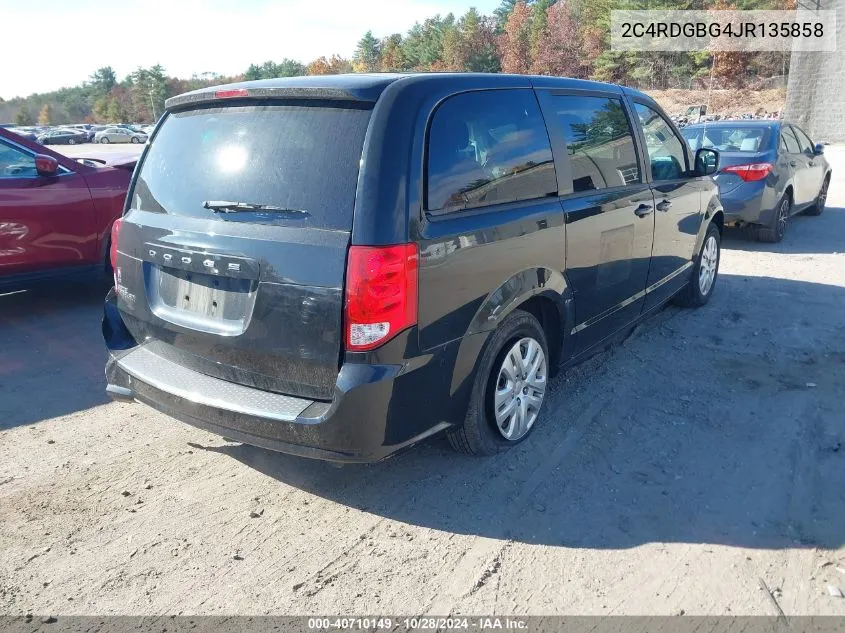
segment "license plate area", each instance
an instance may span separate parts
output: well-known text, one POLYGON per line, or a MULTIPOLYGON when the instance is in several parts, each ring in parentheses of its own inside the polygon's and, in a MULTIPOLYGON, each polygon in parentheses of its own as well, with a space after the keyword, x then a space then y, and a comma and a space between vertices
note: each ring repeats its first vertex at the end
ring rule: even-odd
POLYGON ((251 279, 229 277, 184 270, 147 263, 146 280, 148 304, 153 314, 168 322, 191 329, 226 336, 238 336, 247 329, 252 315, 258 282, 251 279))

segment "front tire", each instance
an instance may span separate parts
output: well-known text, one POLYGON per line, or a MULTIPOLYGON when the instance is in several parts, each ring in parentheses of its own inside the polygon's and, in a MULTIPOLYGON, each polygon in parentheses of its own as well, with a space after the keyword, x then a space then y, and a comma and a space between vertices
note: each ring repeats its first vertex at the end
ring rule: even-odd
POLYGON ((100 143, 103 144, 107 144, 109 143, 109 139, 107 137, 103 137, 100 139, 100 143))
POLYGON ((134 137, 134 135, 131 139, 131 143, 133 144, 137 144, 140 143, 140 139, 138 137, 134 137))
POLYGON ((700 307, 706 304, 712 295, 717 281, 721 250, 721 235, 716 224, 710 223, 706 232, 702 247, 695 264, 692 269, 692 275, 687 285, 675 298, 675 303, 683 307, 700 307))
POLYGON ((68 145, 75 145, 76 143, 75 139, 71 138, 69 139, 68 140, 68 145))
POLYGON ((481 456, 490 456, 506 450, 524 441, 537 426, 548 387, 549 356, 546 338, 541 325, 533 315, 521 310, 516 310, 506 318, 492 335, 480 361, 475 378, 466 417, 462 427, 448 433, 448 439, 453 448, 460 453, 481 456))

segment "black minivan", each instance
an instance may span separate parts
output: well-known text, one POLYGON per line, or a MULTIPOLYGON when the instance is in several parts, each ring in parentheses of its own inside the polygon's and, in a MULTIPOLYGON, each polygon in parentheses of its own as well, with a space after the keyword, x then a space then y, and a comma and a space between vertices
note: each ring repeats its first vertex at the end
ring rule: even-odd
POLYGON ((176 418, 234 440, 296 455, 339 461, 374 461, 442 432, 463 453, 490 455, 526 440, 540 416, 549 378, 560 368, 583 360, 614 335, 673 299, 686 306, 702 306, 712 294, 718 270, 723 212, 711 174, 718 168, 719 153, 709 148, 693 153, 659 106, 645 94, 619 86, 571 79, 485 74, 379 74, 278 79, 207 88, 172 98, 136 168, 123 217, 113 229, 111 249, 115 286, 106 301, 103 331, 110 355, 106 370, 109 394, 116 399, 140 401, 176 418))

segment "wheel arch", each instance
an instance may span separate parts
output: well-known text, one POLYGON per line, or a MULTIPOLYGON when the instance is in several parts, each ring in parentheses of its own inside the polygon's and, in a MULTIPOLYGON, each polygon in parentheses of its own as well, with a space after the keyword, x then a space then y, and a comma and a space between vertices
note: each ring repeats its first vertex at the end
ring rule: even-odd
POLYGON ((537 318, 544 330, 549 348, 550 366, 556 368, 566 357, 568 338, 564 334, 574 326, 574 302, 571 288, 564 273, 547 267, 536 267, 521 271, 513 275, 497 288, 488 294, 473 318, 467 332, 468 336, 497 329, 503 320, 517 309, 525 310, 537 318))

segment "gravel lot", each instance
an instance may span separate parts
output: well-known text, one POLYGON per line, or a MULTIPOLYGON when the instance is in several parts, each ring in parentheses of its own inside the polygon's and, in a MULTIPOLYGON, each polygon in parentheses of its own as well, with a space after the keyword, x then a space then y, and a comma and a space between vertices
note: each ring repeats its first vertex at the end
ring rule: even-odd
POLYGON ((725 240, 721 273, 712 302, 697 312, 668 307, 621 343, 554 381, 542 425, 530 440, 509 454, 486 460, 463 459, 438 441, 381 464, 339 468, 230 443, 136 405, 109 403, 104 394, 104 350, 98 333, 102 288, 73 287, 0 297, 0 614, 304 614, 308 613, 639 614, 845 614, 845 599, 829 596, 828 585, 845 588, 845 413, 845 147, 830 148, 835 177, 824 216, 795 218, 782 245, 756 244, 731 230, 725 240))

